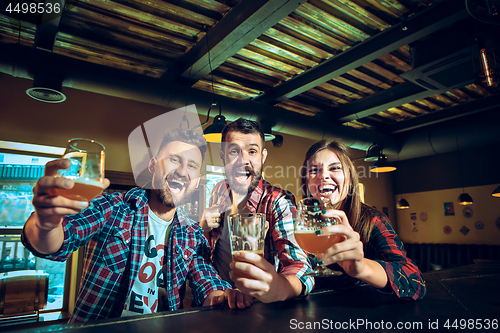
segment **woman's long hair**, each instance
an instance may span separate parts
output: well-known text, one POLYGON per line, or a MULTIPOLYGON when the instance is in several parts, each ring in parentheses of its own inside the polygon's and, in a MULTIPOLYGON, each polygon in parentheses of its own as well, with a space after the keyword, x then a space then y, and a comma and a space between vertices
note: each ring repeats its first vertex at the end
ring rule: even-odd
POLYGON ((345 212, 351 226, 355 231, 359 233, 362 242, 367 243, 369 239, 371 230, 373 226, 371 213, 361 201, 361 196, 359 190, 359 182, 356 170, 346 146, 340 142, 323 140, 312 145, 307 152, 302 167, 300 171, 302 196, 308 198, 307 180, 307 176, 310 160, 319 151, 326 149, 330 150, 337 155, 341 163, 345 180, 343 189, 338 188, 337 191, 347 191, 347 196, 337 206, 345 212))

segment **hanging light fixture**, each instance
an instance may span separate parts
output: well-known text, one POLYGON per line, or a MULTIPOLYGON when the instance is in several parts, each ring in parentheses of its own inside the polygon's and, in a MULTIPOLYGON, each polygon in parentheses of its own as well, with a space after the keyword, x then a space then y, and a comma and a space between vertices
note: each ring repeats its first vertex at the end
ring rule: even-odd
POLYGON ((273 146, 277 148, 281 147, 283 143, 283 139, 284 139, 282 135, 278 134, 272 141, 273 146))
POLYGON ((480 80, 487 85, 491 87, 498 85, 498 70, 496 66, 496 61, 494 52, 491 47, 485 45, 479 50, 480 56, 480 62, 481 70, 478 75, 480 80))
POLYGON ((460 194, 459 198, 458 199, 458 203, 461 205, 469 205, 473 204, 473 200, 471 196, 467 193, 463 192, 465 193, 460 194))
POLYGON ((367 149, 365 158, 364 159, 365 162, 374 162, 378 160, 380 155, 382 154, 382 150, 381 149, 378 145, 374 144, 373 144, 367 149))
MULTIPOLYGON (((410 206, 407 200, 402 197, 401 198, 397 203, 396 206, 397 209, 408 209, 410 206)), ((400 192, 402 192, 402 185, 400 185, 400 192)), ((399 161, 399 152, 398 154, 398 163, 399 161)), ((399 184, 401 184, 401 181, 398 181, 399 184)), ((399 171, 397 174, 399 175, 399 171)))
POLYGON ((392 163, 387 160, 387 156, 383 154, 381 154, 378 159, 378 160, 370 169, 371 172, 383 173, 387 172, 391 172, 396 170, 396 168, 392 163))
POLYGON ((207 33, 206 38, 208 54, 208 61, 210 70, 211 78, 211 85, 213 97, 214 98, 211 105, 208 110, 207 114, 207 118, 205 122, 201 126, 207 124, 209 119, 211 108, 218 105, 219 110, 219 114, 214 119, 212 125, 209 126, 203 131, 206 141, 212 143, 221 143, 222 139, 222 130, 227 124, 226 118, 221 114, 221 107, 219 103, 215 99, 215 93, 213 72, 211 64, 210 50, 208 38, 208 34, 207 33))
POLYGON ((403 198, 401 198, 398 202, 396 206, 397 209, 408 209, 410 206, 407 200, 403 198))
POLYGON ((274 140, 276 136, 272 133, 272 127, 270 122, 266 120, 263 120, 260 122, 264 133, 264 141, 270 141, 274 140))
POLYGON ((500 184, 499 186, 495 188, 495 189, 492 193, 491 195, 495 197, 500 197, 500 184))
POLYGON ((207 116, 207 120, 205 124, 208 122, 209 115, 211 110, 213 106, 219 106, 219 114, 214 119, 213 123, 209 126, 203 131, 206 141, 212 143, 220 143, 222 140, 222 130, 227 124, 226 118, 221 114, 221 108, 218 102, 214 100, 208 111, 207 116))
POLYGON ((459 172, 462 184, 463 193, 460 194, 458 199, 458 203, 461 205, 469 205, 473 204, 473 200, 471 196, 467 193, 465 193, 462 171, 460 156, 460 150, 458 141, 458 137, 457 133, 455 133, 457 146, 458 156, 459 172))

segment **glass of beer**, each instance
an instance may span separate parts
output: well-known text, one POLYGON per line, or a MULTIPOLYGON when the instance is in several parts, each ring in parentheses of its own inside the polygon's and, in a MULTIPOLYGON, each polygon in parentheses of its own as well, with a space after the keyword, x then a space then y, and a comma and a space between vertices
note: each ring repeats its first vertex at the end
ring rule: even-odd
MULTIPOLYGON (((230 241, 231 239, 231 248, 233 259, 236 252, 245 251, 254 253, 264 256, 264 249, 266 233, 266 224, 265 215, 260 213, 253 214, 249 213, 242 214, 238 213, 229 215, 229 222, 231 234, 230 241)), ((243 277, 251 278, 248 275, 243 277)), ((240 272, 239 276, 243 276, 240 272)))
MULTIPOLYGON (((326 250, 341 240, 341 234, 325 235, 316 235, 316 231, 328 226, 339 224, 338 218, 332 218, 323 216, 321 212, 327 208, 326 202, 313 198, 307 198, 299 201, 297 207, 297 214, 294 227, 294 233, 296 241, 301 248, 307 252, 316 255, 326 252, 326 250)), ((313 272, 306 275, 313 276, 326 276, 341 275, 342 272, 329 269, 329 268, 317 265, 313 272)))
POLYGON ((54 189, 51 194, 56 195, 60 195, 73 200, 84 201, 90 201, 101 193, 104 189, 105 147, 100 143, 94 140, 79 138, 69 140, 64 154, 62 158, 68 159, 72 165, 67 169, 63 169, 59 170, 59 176, 72 180, 76 183, 72 189, 54 189))

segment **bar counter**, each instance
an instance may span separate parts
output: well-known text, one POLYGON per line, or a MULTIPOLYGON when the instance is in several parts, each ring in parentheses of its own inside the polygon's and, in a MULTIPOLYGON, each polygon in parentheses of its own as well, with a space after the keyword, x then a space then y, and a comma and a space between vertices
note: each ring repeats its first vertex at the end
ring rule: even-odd
POLYGON ((427 294, 422 300, 414 301, 399 300, 390 295, 383 294, 368 286, 352 287, 334 291, 316 291, 303 300, 292 300, 270 304, 256 303, 244 310, 232 310, 225 306, 197 308, 156 314, 96 321, 88 323, 68 325, 64 324, 41 327, 23 328, 22 332, 54 332, 85 333, 136 332, 159 333, 170 332, 229 332, 234 333, 257 332, 311 331, 334 330, 360 330, 368 332, 432 331, 467 331, 479 329, 486 331, 498 331, 500 318, 500 262, 479 261, 474 264, 445 270, 424 273, 427 287, 427 294))

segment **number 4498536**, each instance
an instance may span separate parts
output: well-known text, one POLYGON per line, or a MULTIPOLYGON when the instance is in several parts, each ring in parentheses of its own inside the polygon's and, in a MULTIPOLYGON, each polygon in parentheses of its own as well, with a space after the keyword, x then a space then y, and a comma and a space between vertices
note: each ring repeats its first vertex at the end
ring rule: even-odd
POLYGON ((486 319, 458 319, 452 320, 448 319, 443 326, 447 329, 498 329, 499 325, 498 323, 498 319, 492 319, 494 320, 486 319))
POLYGON ((39 14, 48 13, 46 14, 56 13, 57 14, 62 12, 61 3, 42 2, 36 3, 38 2, 23 2, 13 0, 15 1, 6 1, 7 5, 5 8, 5 12, 10 14, 14 13, 23 14, 31 13, 29 14, 39 14))

